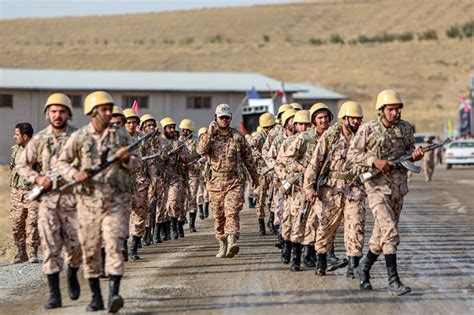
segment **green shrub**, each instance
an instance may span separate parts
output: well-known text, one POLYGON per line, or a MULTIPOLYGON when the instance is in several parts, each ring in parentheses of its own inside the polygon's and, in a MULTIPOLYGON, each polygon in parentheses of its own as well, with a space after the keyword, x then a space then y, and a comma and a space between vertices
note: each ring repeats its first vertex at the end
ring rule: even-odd
POLYGON ((409 32, 404 32, 406 33, 399 34, 397 35, 397 39, 402 42, 410 41, 412 40, 414 36, 413 37, 413 33, 409 32))
POLYGON ((474 29, 474 21, 470 21, 472 22, 465 23, 462 27, 462 31, 465 37, 473 37, 474 29))
POLYGON ((429 29, 423 32, 418 34, 418 38, 420 41, 423 40, 436 40, 438 39, 436 31, 432 30, 433 29, 429 29))
POLYGON ((191 44, 194 42, 194 38, 192 37, 188 37, 186 38, 181 42, 184 44, 190 45, 191 44))
POLYGON ((365 35, 359 35, 358 38, 359 43, 363 44, 368 43, 374 42, 373 41, 373 39, 365 35))
POLYGON ((264 34, 262 37, 264 42, 270 42, 271 38, 269 35, 264 34))
POLYGON ((211 37, 209 41, 212 43, 219 43, 223 42, 223 36, 219 34, 216 35, 212 36, 214 37, 211 37))
POLYGON ((446 31, 446 35, 450 38, 455 38, 460 37, 458 38, 463 38, 462 32, 458 25, 453 25, 446 31))
POLYGON ((310 44, 315 46, 319 46, 323 44, 323 41, 321 39, 315 38, 310 38, 309 41, 310 44))
POLYGON ((345 43, 343 39, 340 35, 335 33, 330 35, 330 40, 329 38, 330 43, 337 44, 343 44, 345 43))

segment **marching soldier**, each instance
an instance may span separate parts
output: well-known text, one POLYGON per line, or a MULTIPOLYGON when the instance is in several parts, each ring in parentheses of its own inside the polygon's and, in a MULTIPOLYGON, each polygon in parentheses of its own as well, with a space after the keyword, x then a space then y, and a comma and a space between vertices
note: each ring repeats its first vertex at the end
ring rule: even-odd
MULTIPOLYGON (((258 170, 260 174, 267 166, 262 155, 262 148, 269 133, 275 125, 275 117, 270 113, 264 113, 259 118, 259 125, 262 129, 250 140, 250 145, 253 150, 255 160, 256 160, 258 170)), ((270 184, 271 176, 268 174, 264 174, 259 177, 260 181, 256 193, 257 196, 256 209, 257 218, 259 223, 259 235, 262 236, 266 235, 265 224, 265 212, 266 200, 270 184)))
MULTIPOLYGON (((423 159, 423 169, 425 177, 425 181, 429 183, 432 179, 432 176, 434 172, 435 166, 435 155, 437 151, 436 150, 432 150, 432 151, 425 152, 423 159)), ((431 139, 428 136, 424 138, 424 143, 427 145, 431 145, 432 143, 431 139)))
POLYGON ((92 295, 92 299, 86 311, 95 311, 104 309, 99 279, 100 271, 100 257, 99 253, 103 242, 105 247, 106 255, 106 272, 109 276, 109 295, 108 312, 117 312, 123 305, 123 300, 119 294, 120 282, 124 272, 124 259, 121 252, 123 242, 128 232, 126 215, 129 199, 128 195, 131 183, 129 174, 141 166, 137 155, 130 151, 125 147, 131 144, 131 137, 121 128, 109 127, 114 101, 108 93, 101 91, 96 91, 86 97, 84 107, 84 114, 91 116, 91 123, 81 128, 69 137, 58 161, 57 167, 60 173, 68 180, 75 179, 79 184, 76 188, 76 196, 79 225, 79 237, 83 254, 84 268, 84 277, 88 279, 92 295), (88 173, 94 165, 100 165, 104 157, 104 151, 109 156, 116 156, 120 161, 111 165, 90 179, 88 173))
POLYGON ((189 162, 190 154, 186 146, 182 145, 178 140, 177 134, 175 130, 176 124, 174 120, 169 117, 165 117, 160 122, 164 130, 162 139, 165 146, 168 150, 177 150, 167 158, 164 163, 167 180, 167 187, 166 210, 171 220, 172 236, 173 239, 178 239, 178 237, 184 237, 184 226, 186 218, 185 207, 185 195, 184 193, 186 185, 185 181, 187 169, 186 164, 189 162))
MULTIPOLYGON (((197 196, 197 203, 199 210, 199 214, 201 221, 209 216, 209 195, 207 191, 206 184, 206 180, 204 175, 206 167, 208 167, 207 158, 206 156, 203 156, 204 162, 198 162, 198 166, 200 170, 199 178, 199 182, 197 196)), ((207 129, 203 127, 199 129, 198 134, 199 141, 201 141, 201 136, 205 133, 207 129)))
POLYGON ((12 206, 9 216, 9 219, 12 231, 14 244, 17 248, 17 253, 12 263, 22 263, 29 260, 32 263, 38 263, 37 252, 40 242, 38 231, 38 203, 27 199, 28 192, 31 188, 31 184, 22 176, 18 172, 15 168, 25 147, 29 142, 33 135, 33 129, 30 123, 20 123, 15 126, 15 131, 14 138, 16 143, 11 149, 10 169, 12 170, 10 181, 11 193, 10 198, 12 206), (28 253, 26 246, 28 244, 28 253))
POLYGON ((185 212, 189 213, 189 226, 190 232, 196 232, 195 224, 197 212, 197 194, 199 183, 199 177, 200 171, 199 166, 197 162, 200 158, 196 151, 197 141, 193 138, 193 134, 195 130, 195 126, 193 121, 189 119, 183 119, 178 127, 181 129, 181 136, 180 141, 184 141, 187 148, 190 154, 190 162, 188 162, 193 164, 188 166, 187 187, 187 193, 185 202, 186 208, 185 212))
POLYGON ((32 182, 34 182, 48 192, 41 196, 38 217, 38 225, 44 259, 42 269, 43 273, 47 275, 50 292, 50 297, 45 305, 45 309, 57 308, 62 306, 59 275, 63 268, 63 259, 61 252, 64 247, 66 253, 67 275, 67 280, 69 288, 69 297, 73 300, 78 300, 80 293, 80 286, 77 277, 77 273, 82 261, 82 254, 78 236, 78 227, 75 197, 71 188, 63 192, 55 191, 60 183, 65 181, 52 180, 58 158, 67 140, 76 129, 67 122, 72 118, 72 108, 70 98, 62 93, 55 93, 49 96, 44 107, 44 113, 49 121, 50 125, 35 135, 25 148, 17 165, 17 172, 32 182), (41 169, 36 169, 39 164, 41 169))
POLYGON ((291 103, 290 105, 293 109, 297 111, 302 110, 303 110, 303 108, 301 104, 297 103, 291 103))
POLYGON ((112 116, 110 123, 112 126, 120 127, 124 127, 126 122, 126 119, 122 109, 118 106, 114 105, 113 107, 112 116))
POLYGON ((244 187, 245 183, 244 172, 244 164, 251 177, 254 185, 258 185, 259 177, 250 147, 242 134, 229 126, 232 119, 232 114, 229 104, 219 104, 215 112, 215 120, 211 122, 208 129, 197 146, 197 152, 201 155, 208 155, 210 166, 209 182, 207 186, 211 202, 211 206, 215 220, 215 232, 220 246, 216 258, 233 257, 240 251, 236 241, 240 235, 240 217, 239 213, 242 209, 244 197, 244 187))
POLYGON ((318 254, 318 258, 315 273, 319 275, 325 275, 327 266, 327 252, 333 247, 337 229, 344 218, 344 238, 347 256, 350 258, 346 276, 354 277, 353 270, 358 266, 363 247, 365 222, 365 194, 359 185, 358 176, 363 172, 356 169, 346 157, 351 140, 361 124, 363 116, 362 106, 355 102, 349 101, 342 104, 338 115, 339 121, 325 132, 319 140, 315 149, 310 163, 306 170, 304 178, 304 184, 307 200, 313 204, 317 215, 314 220, 319 219, 315 247, 318 254))
POLYGON ((374 216, 374 225, 372 235, 369 242, 369 249, 366 256, 362 259, 360 265, 355 270, 355 274, 360 278, 360 289, 365 290, 373 290, 370 281, 370 270, 380 254, 384 254, 388 274, 389 292, 396 295, 402 295, 412 291, 400 281, 397 270, 396 254, 398 245, 400 240, 398 226, 399 219, 403 205, 404 196, 408 193, 407 178, 407 169, 400 167, 394 167, 390 160, 406 153, 411 153, 414 161, 420 160, 423 156, 422 149, 414 149, 414 141, 413 128, 411 124, 400 119, 401 111, 404 104, 399 94, 394 90, 384 90, 378 94, 375 108, 379 113, 379 117, 361 126, 351 143, 347 158, 358 165, 373 168, 375 176, 365 182, 365 186, 369 206, 374 216))
MULTIPOLYGON (((145 231, 145 223, 148 212, 148 188, 150 184, 150 180, 148 176, 148 172, 146 163, 142 163, 141 167, 131 173, 132 179, 132 189, 130 201, 130 233, 132 237, 132 241, 130 251, 130 259, 139 261, 138 248, 141 244, 141 239, 145 231)), ((133 108, 128 108, 123 111, 126 120, 125 129, 133 140, 133 142, 137 140, 144 135, 137 130, 140 122, 140 119, 133 108)), ((139 157, 146 156, 149 149, 145 143, 141 143, 138 153, 139 157)))

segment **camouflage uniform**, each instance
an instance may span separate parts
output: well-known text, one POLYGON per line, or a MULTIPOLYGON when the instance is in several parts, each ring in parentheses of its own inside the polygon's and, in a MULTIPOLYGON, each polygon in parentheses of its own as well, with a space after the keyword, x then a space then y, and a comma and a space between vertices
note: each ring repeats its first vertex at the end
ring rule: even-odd
POLYGON ((335 238, 337 229, 344 217, 344 238, 347 256, 361 257, 364 239, 365 217, 365 210, 363 206, 365 199, 365 194, 357 182, 359 173, 346 157, 351 139, 343 135, 341 122, 331 127, 319 140, 310 163, 305 173, 304 185, 306 194, 315 193, 314 185, 324 163, 328 158, 328 183, 319 189, 317 201, 313 204, 319 218, 315 248, 318 253, 327 253, 331 248, 335 238))
MULTIPOLYGON (((200 172, 199 166, 196 162, 195 164, 188 166, 188 176, 186 202, 186 212, 195 213, 197 212, 197 196, 199 184, 199 180, 200 172)), ((196 151, 197 141, 192 138, 187 140, 185 145, 190 155, 189 160, 190 162, 200 158, 196 151)))
POLYGON ((27 244, 30 248, 28 249, 35 252, 40 244, 38 229, 38 203, 34 201, 28 201, 27 196, 28 192, 32 187, 31 183, 15 169, 18 164, 24 148, 18 144, 11 147, 11 153, 10 168, 12 171, 10 178, 11 193, 10 198, 12 207, 9 215, 9 219, 12 230, 14 244, 23 252, 27 244))
MULTIPOLYGON (((53 190, 65 182, 63 181, 53 181, 53 189, 49 192, 41 196, 39 208, 38 225, 44 259, 42 269, 44 274, 48 275, 60 272, 63 268, 63 258, 61 254, 63 246, 66 254, 66 262, 69 267, 75 268, 79 268, 82 261, 82 254, 78 236, 78 224, 75 198, 72 189, 61 193, 53 190)), ((67 140, 76 129, 72 126, 68 126, 65 132, 55 133, 52 126, 48 126, 33 137, 26 147, 17 166, 17 171, 33 183, 38 176, 46 176, 50 177, 55 170, 56 164, 60 154, 67 140), (38 163, 41 167, 40 171, 36 171, 34 166, 38 163)))
MULTIPOLYGON (((255 192, 257 196, 256 211, 257 219, 265 219, 265 204, 270 183, 271 177, 268 173, 259 177, 260 181, 258 187, 255 192)), ((262 173, 266 166, 265 160, 263 158, 262 148, 264 144, 267 137, 266 133, 264 131, 260 131, 251 139, 250 144, 253 154, 255 160, 257 164, 257 168, 260 174, 262 173)))
MULTIPOLYGON (((84 269, 85 278, 97 278, 100 274, 100 247, 104 244, 106 254, 105 269, 106 274, 113 276, 123 276, 124 268, 122 249, 123 241, 128 233, 126 216, 129 199, 128 195, 132 184, 130 177, 130 171, 135 171, 141 166, 138 156, 131 151, 129 160, 126 164, 117 162, 84 183, 76 186, 75 190, 77 203, 79 226, 79 237, 83 253, 84 269)), ((98 133, 90 122, 89 124, 81 128, 69 138, 59 158, 57 165, 58 171, 70 181, 78 171, 88 171, 95 165, 100 163, 100 153, 106 147, 110 148, 109 157, 119 149, 130 144, 132 140, 122 128, 107 127, 102 133, 98 133)))
POLYGON ((435 151, 429 151, 427 152, 426 152, 423 158, 423 168, 426 182, 431 181, 435 166, 435 151))
POLYGON ((243 135, 231 127, 226 135, 220 134, 213 135, 208 131, 202 135, 197 147, 197 152, 201 155, 207 155, 210 166, 210 179, 207 183, 207 187, 210 197, 211 207, 215 220, 215 228, 216 238, 221 241, 225 241, 228 235, 240 236, 240 218, 239 213, 242 209, 244 196, 244 188, 245 182, 243 165, 245 165, 251 176, 254 181, 258 180, 258 174, 255 163, 252 157, 251 149, 243 135))
MULTIPOLYGON (((369 204, 374 216, 374 221, 373 233, 369 242, 369 248, 372 253, 379 255, 395 254, 400 240, 399 236, 398 225, 400 215, 403 205, 404 196, 408 193, 407 178, 407 170, 403 168, 394 168, 384 174, 379 174, 364 183, 369 204)), ((383 125, 380 118, 371 121, 361 126, 352 141, 346 159, 361 166, 372 167, 375 159, 390 159, 397 158, 407 152, 411 153, 414 149, 414 141, 413 128, 408 122, 400 120, 391 127, 387 128, 383 125)))

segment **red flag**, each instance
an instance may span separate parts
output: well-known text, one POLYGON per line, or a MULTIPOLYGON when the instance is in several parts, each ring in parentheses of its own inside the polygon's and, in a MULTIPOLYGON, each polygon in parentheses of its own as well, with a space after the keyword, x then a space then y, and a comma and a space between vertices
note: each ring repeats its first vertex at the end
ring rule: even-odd
POLYGON ((248 134, 248 132, 243 121, 240 123, 240 129, 241 133, 246 134, 248 134))
POLYGON ((135 100, 133 103, 132 108, 136 113, 138 116, 142 116, 141 115, 138 105, 138 102, 135 100))

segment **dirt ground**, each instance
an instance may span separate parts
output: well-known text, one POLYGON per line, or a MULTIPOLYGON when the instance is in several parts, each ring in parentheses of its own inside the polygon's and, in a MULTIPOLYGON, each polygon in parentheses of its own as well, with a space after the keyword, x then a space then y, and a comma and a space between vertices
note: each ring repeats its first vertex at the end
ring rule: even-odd
MULTIPOLYGON (((386 290, 387 284, 383 259, 379 259, 372 271, 374 291, 370 292, 359 291, 357 280, 347 279, 344 275, 345 270, 339 270, 324 277, 316 277, 311 269, 293 273, 279 261, 279 252, 273 247, 275 236, 258 237, 257 224, 254 211, 247 209, 242 212, 242 232, 239 255, 232 259, 216 259, 217 244, 212 231, 212 220, 198 221, 198 233, 186 235, 184 239, 146 248, 141 251, 142 259, 138 262, 128 262, 121 293, 125 300, 124 313, 254 314, 323 313, 346 314, 405 314, 472 314, 474 307, 474 208, 471 195, 474 185, 474 168, 464 168, 449 170, 438 168, 431 183, 425 183, 421 175, 414 176, 400 221, 401 243, 399 250, 399 271, 403 282, 412 287, 412 294, 401 297, 389 297, 386 290)), ((26 283, 20 283, 0 290, 0 313, 4 313, 8 306, 8 314, 42 313, 48 293, 45 277, 35 276, 26 283)), ((47 313, 54 314, 68 314, 85 313, 85 308, 90 298, 88 287, 82 281, 82 297, 74 303, 67 298, 65 282, 62 278, 64 308, 47 313)), ((341 230, 337 237, 337 256, 344 256, 341 230)), ((103 296, 107 296, 107 281, 102 281, 103 296)), ((368 220, 367 232, 370 236, 372 217, 370 213, 368 220)), ((12 266, 0 267, 0 279, 5 276, 1 270, 12 266)))

